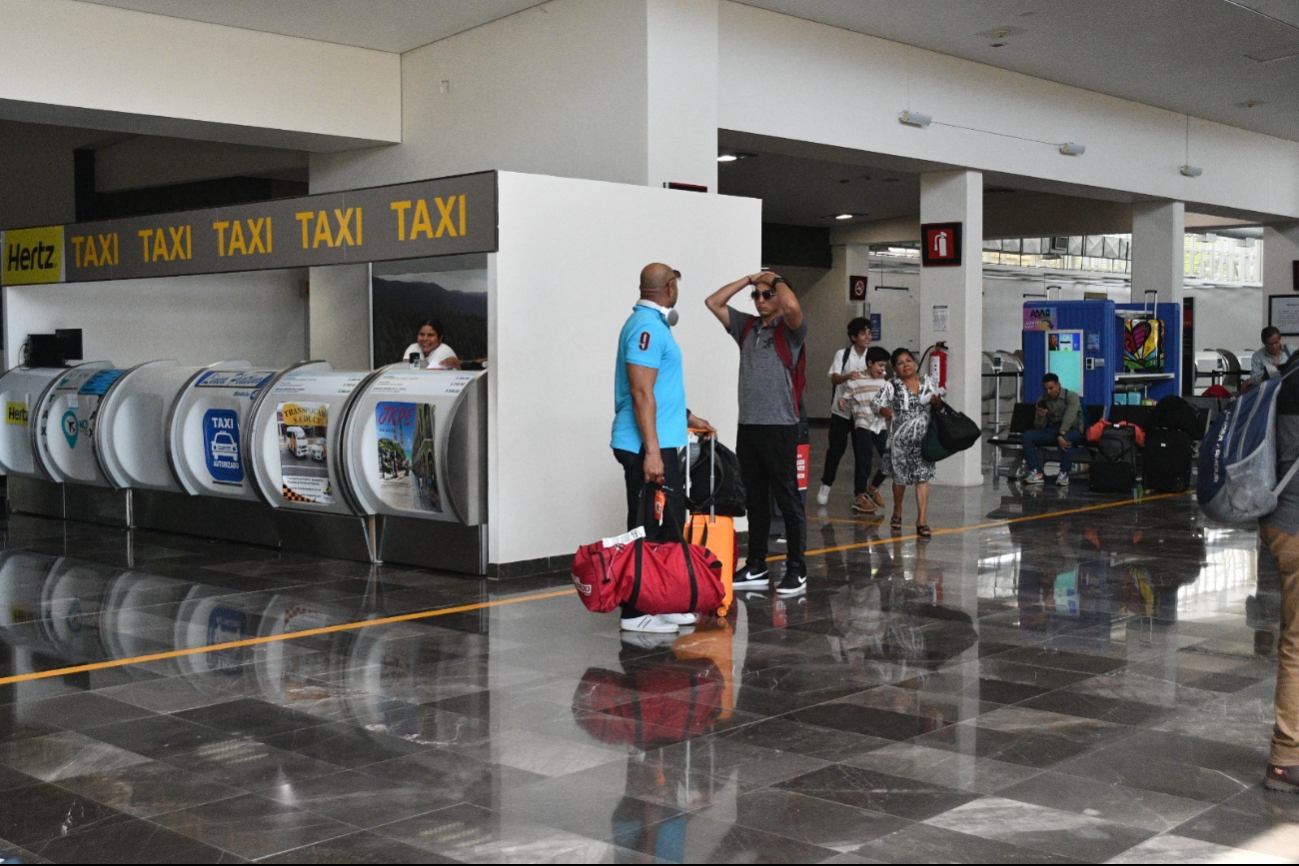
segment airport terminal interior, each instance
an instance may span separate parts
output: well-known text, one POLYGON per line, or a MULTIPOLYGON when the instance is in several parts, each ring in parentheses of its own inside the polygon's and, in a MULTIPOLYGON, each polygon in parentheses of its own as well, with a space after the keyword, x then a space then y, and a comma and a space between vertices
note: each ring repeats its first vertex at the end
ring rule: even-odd
POLYGON ((1265 413, 1299 335, 1299 8, 1292 0, 0 0, 0 860, 7 863, 1299 863, 1299 586, 1262 541, 1273 506, 1249 513, 1217 494, 1231 450, 1222 444, 1265 413), (620 334, 642 291, 676 302, 661 331, 678 345, 686 405, 716 431, 683 448, 696 552, 718 594, 690 623, 595 611, 591 561, 637 562, 649 546, 629 539, 624 469, 611 449, 620 334), (728 450, 751 472, 740 377, 754 375, 704 299, 731 284, 739 313, 772 298, 806 322, 804 388, 792 354, 777 388, 801 389, 802 420, 788 425, 790 502, 806 513, 805 585, 793 510, 778 514, 756 550, 749 520, 772 504, 737 491, 728 450), (852 424, 839 385, 856 340, 904 354, 893 381, 909 387, 906 357, 944 390, 923 448, 896 436, 884 468, 900 478, 924 455, 936 465, 926 518, 912 490, 882 482, 878 502, 853 477, 871 445, 830 454, 852 424), (1074 447, 1037 446, 1047 414, 1078 406, 1074 447))

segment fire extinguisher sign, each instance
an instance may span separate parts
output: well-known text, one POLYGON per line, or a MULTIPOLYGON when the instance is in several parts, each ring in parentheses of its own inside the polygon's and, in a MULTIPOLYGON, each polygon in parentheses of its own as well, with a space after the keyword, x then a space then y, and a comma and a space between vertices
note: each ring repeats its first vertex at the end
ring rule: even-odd
POLYGON ((921 226, 922 251, 922 266, 959 266, 962 262, 961 250, 962 246, 962 223, 930 223, 921 226))

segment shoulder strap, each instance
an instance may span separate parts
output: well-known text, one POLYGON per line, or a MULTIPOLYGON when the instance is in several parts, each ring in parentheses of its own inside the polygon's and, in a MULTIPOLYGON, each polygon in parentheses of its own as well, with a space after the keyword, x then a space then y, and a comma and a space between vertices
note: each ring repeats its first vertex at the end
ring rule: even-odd
POLYGON ((854 346, 850 343, 848 347, 844 349, 844 353, 840 371, 841 375, 845 373, 850 359, 850 353, 854 346))
POLYGON ((756 318, 751 316, 749 316, 746 320, 743 326, 740 341, 741 345, 745 342, 754 325, 756 318))

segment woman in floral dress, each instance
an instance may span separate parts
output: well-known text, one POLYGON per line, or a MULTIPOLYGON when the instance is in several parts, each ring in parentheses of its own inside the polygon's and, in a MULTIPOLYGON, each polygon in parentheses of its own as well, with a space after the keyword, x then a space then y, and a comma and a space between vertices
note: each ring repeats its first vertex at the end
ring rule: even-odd
POLYGON ((919 374, 915 358, 909 350, 900 348, 892 353, 891 362, 896 374, 873 399, 872 404, 880 415, 890 420, 889 455, 893 480, 894 506, 891 527, 894 532, 900 532, 902 527, 903 500, 907 486, 914 486, 918 511, 916 533, 922 538, 932 537, 932 531, 927 523, 927 509, 930 482, 935 478, 935 464, 924 459, 920 448, 929 426, 931 407, 941 405, 944 390, 931 376, 919 374))

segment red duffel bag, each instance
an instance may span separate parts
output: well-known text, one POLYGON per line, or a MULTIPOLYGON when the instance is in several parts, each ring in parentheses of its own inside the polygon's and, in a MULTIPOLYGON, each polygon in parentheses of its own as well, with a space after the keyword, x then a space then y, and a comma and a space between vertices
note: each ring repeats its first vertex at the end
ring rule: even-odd
POLYGON ((591 667, 582 677, 573 700, 573 713, 578 725, 599 742, 617 745, 634 745, 643 752, 695 738, 711 732, 721 714, 721 699, 725 687, 716 664, 704 659, 662 661, 625 674, 591 667), (587 704, 603 706, 605 701, 612 703, 598 712, 588 712, 587 704), (633 696, 630 700, 622 701, 623 696, 633 696))
POLYGON ((625 542, 597 542, 582 546, 576 553, 572 567, 573 582, 584 605, 593 612, 606 613, 621 604, 629 604, 645 614, 690 613, 715 614, 726 596, 721 577, 722 563, 712 552, 701 546, 684 543, 681 526, 669 509, 664 518, 675 530, 677 540, 663 543, 646 542, 643 538, 625 542))

